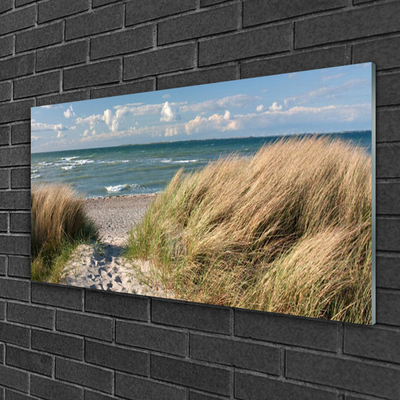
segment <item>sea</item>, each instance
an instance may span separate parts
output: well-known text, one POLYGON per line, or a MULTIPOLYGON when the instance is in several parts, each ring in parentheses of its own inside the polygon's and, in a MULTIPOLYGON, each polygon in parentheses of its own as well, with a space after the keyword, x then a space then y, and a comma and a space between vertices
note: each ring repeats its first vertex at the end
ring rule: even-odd
MULTIPOLYGON (((180 141, 77 150, 73 150, 41 153, 33 153, 31 157, 31 184, 42 183, 62 183, 69 184, 86 198, 106 197, 110 196, 157 193, 164 190, 168 183, 177 171, 182 168, 187 172, 198 170, 204 167, 208 163, 233 153, 239 156, 248 157, 254 154, 264 145, 271 144, 278 140, 289 136, 270 136, 266 137, 254 137, 180 141)), ((364 148, 366 152, 371 153, 371 131, 354 131, 350 132, 323 134, 313 134, 312 136, 328 136, 332 139, 338 139, 364 148)), ((302 134, 295 137, 311 136, 310 134, 302 134)))

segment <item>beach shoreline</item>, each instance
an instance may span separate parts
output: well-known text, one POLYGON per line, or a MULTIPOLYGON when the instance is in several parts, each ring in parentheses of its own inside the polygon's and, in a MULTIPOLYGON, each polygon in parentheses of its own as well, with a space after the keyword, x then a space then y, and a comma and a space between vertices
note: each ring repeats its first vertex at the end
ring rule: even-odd
POLYGON ((100 240, 110 244, 121 245, 127 240, 130 229, 135 225, 141 221, 148 207, 159 193, 152 194, 121 195, 104 197, 91 198, 85 199, 85 207, 88 216, 95 224, 98 230, 100 240))

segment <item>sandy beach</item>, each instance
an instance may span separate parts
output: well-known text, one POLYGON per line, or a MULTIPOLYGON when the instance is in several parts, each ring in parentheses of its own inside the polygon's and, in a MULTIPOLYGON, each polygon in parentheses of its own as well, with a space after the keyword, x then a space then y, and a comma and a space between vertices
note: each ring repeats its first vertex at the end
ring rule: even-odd
POLYGON ((122 256, 130 229, 142 219, 149 205, 156 198, 156 194, 140 194, 142 195, 121 196, 87 199, 85 203, 87 214, 94 221, 99 233, 99 241, 90 245, 79 245, 70 261, 65 266, 60 283, 68 285, 106 290, 163 297, 167 297, 165 292, 159 288, 145 284, 149 271, 149 263, 139 262, 132 264, 122 256))

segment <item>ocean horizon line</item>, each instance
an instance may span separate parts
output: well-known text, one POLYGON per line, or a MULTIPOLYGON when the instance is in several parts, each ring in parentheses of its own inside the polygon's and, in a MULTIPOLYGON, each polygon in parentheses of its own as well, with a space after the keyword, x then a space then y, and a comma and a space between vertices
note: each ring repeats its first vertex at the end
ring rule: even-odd
POLYGON ((232 140, 255 139, 261 139, 266 138, 270 139, 277 138, 293 136, 320 135, 335 135, 356 133, 360 134, 364 134, 371 133, 371 130, 353 130, 349 131, 327 132, 311 132, 293 133, 277 135, 272 135, 258 136, 254 135, 219 138, 188 139, 186 140, 175 140, 161 141, 145 143, 139 143, 125 144, 112 146, 92 147, 93 148, 76 149, 60 150, 44 152, 34 152, 30 153, 36 155, 52 153, 59 153, 71 151, 87 151, 101 149, 118 148, 150 146, 153 145, 176 143, 196 142, 215 141, 232 140))

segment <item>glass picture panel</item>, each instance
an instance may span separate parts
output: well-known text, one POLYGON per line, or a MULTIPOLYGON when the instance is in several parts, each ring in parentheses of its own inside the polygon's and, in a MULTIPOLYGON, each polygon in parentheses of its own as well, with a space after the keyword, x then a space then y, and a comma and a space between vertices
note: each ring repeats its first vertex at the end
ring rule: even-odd
POLYGON ((272 312, 365 324, 375 323, 375 67, 371 62, 323 69, 38 107, 31 109, 32 280, 44 282, 272 312))

